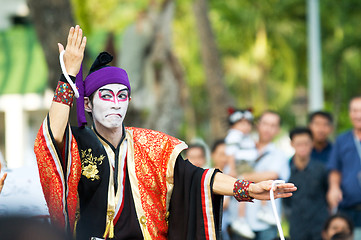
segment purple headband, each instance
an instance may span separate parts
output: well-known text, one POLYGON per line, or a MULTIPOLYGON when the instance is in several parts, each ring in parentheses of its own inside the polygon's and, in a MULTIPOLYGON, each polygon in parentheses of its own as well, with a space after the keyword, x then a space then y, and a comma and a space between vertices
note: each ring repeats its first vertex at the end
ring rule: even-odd
POLYGON ((88 97, 98 89, 103 86, 109 84, 116 83, 125 85, 129 90, 129 95, 131 91, 130 85, 126 71, 120 68, 116 67, 109 66, 100 69, 90 74, 86 77, 83 82, 82 70, 82 66, 79 72, 76 77, 76 85, 78 89, 79 93, 79 97, 77 100, 77 111, 78 127, 85 126, 87 123, 85 116, 84 101, 84 97, 88 97))

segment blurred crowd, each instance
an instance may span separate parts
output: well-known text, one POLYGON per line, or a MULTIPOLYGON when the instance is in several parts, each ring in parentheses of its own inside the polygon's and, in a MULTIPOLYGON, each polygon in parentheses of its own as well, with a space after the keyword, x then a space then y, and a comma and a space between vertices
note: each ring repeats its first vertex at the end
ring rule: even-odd
MULTIPOLYGON (((203 142, 199 140, 189 145, 184 157, 198 167, 213 167, 235 177, 255 182, 272 179, 279 179, 294 183, 298 188, 292 197, 281 200, 276 198, 277 213, 288 223, 290 240, 312 240, 361 239, 361 96, 351 99, 349 103, 349 115, 353 128, 337 136, 334 142, 330 142, 333 131, 333 117, 329 112, 319 111, 309 114, 308 125, 294 128, 289 131, 289 141, 295 153, 291 156, 287 156, 286 151, 277 145, 282 124, 281 116, 277 112, 271 111, 265 111, 259 117, 255 119, 251 110, 247 109, 229 109, 229 129, 225 138, 216 140, 210 148, 203 142)), ((241 240, 245 239, 268 240, 279 239, 275 217, 272 211, 270 202, 255 200, 251 203, 239 203, 227 196, 224 200, 224 212, 222 222, 222 239, 227 240, 241 240)), ((15 239, 16 234, 28 234, 0 224, 6 231, 0 231, 0 239, 15 239), (6 233, 8 237, 2 236, 6 233)), ((16 225, 34 222, 19 218, 10 220, 16 225)), ((35 222, 33 228, 42 228, 44 224, 35 222)), ((6 174, 0 180, 0 192, 3 185, 6 174)), ((55 231, 43 234, 59 234, 55 231)), ((7 218, 0 221, 9 222, 7 218)))
MULTIPOLYGON (((310 114, 308 118, 308 125, 295 127, 288 132, 290 143, 294 151, 293 156, 287 156, 287 151, 277 145, 282 124, 281 116, 277 112, 271 111, 265 111, 256 120, 251 110, 247 109, 230 109, 228 118, 229 128, 225 139, 216 140, 210 149, 211 162, 207 161, 207 152, 209 148, 201 140, 191 144, 185 154, 185 158, 200 167, 215 167, 232 176, 255 182, 270 179, 279 179, 294 183, 299 188, 292 197, 282 200, 275 200, 277 209, 289 227, 289 237, 293 240, 361 239, 361 96, 351 98, 349 105, 349 117, 353 128, 337 136, 334 142, 330 141, 333 131, 334 120, 331 113, 324 111, 317 111, 310 114)), ((255 200, 251 203, 239 203, 227 196, 224 200, 224 211, 222 223, 222 232, 224 240, 241 240, 245 239, 268 240, 278 239, 278 232, 275 219, 270 202, 255 200)))

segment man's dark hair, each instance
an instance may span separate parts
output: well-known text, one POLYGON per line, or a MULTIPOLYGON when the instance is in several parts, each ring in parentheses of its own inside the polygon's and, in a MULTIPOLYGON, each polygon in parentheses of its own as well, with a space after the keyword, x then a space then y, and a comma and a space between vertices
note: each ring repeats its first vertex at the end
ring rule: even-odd
POLYGON ((293 129, 292 129, 289 134, 289 136, 292 142, 293 138, 297 135, 306 134, 308 134, 312 140, 313 138, 312 133, 309 128, 305 127, 297 127, 293 129))
POLYGON ((341 232, 337 232, 339 233, 336 233, 332 236, 330 240, 353 240, 353 236, 352 234, 341 232))
POLYGON ((332 125, 333 123, 333 117, 331 113, 324 111, 316 111, 309 114, 308 119, 308 123, 311 123, 314 119, 315 117, 319 116, 324 118, 328 120, 329 124, 332 125))
POLYGON ((279 126, 283 125, 282 124, 282 119, 279 113, 273 110, 266 110, 262 112, 262 113, 258 118, 258 122, 261 120, 264 115, 269 114, 277 115, 279 119, 279 126))
POLYGON ((211 153, 215 152, 215 151, 219 145, 225 144, 225 140, 223 139, 220 139, 216 140, 213 144, 211 149, 211 153))
POLYGON ((190 149, 196 148, 200 148, 201 149, 204 156, 206 156, 206 150, 205 148, 202 144, 196 143, 192 144, 190 144, 186 150, 185 153, 186 155, 187 153, 190 149))
MULTIPOLYGON (((95 93, 96 92, 93 93, 89 96, 89 100, 92 106, 93 106, 93 101, 95 93)), ((92 117, 93 119, 92 112, 87 112, 91 119, 92 117)), ((90 123, 93 124, 93 122, 90 123)))
POLYGON ((326 221, 323 227, 323 231, 327 231, 331 223, 334 219, 340 218, 346 221, 347 224, 350 230, 351 235, 352 234, 354 230, 354 225, 350 218, 343 214, 339 213, 338 213, 329 217, 326 221))

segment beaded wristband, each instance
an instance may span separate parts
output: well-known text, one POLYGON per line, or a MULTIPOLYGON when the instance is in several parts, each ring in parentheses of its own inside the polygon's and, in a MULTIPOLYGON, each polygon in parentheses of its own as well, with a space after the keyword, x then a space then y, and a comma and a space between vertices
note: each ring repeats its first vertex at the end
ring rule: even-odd
POLYGON ((53 99, 54 102, 58 102, 69 106, 71 107, 73 103, 74 92, 69 84, 61 81, 59 81, 56 89, 55 92, 53 99))
POLYGON ((253 198, 249 196, 249 191, 248 193, 249 185, 253 182, 250 182, 246 180, 239 180, 239 179, 235 182, 233 190, 233 195, 237 201, 244 201, 253 202, 253 198))

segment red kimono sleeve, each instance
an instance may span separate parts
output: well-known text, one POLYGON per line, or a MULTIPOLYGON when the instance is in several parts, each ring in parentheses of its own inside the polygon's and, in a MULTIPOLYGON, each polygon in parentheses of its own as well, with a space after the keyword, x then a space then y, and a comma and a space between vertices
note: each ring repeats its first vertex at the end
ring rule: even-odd
POLYGON ((38 166, 40 179, 45 199, 48 205, 51 221, 64 229, 72 231, 74 227, 78 198, 77 193, 77 188, 81 173, 81 164, 77 144, 71 132, 70 127, 67 127, 65 137, 65 153, 63 157, 54 139, 50 128, 49 117, 47 116, 40 128, 35 141, 34 148, 38 166), (66 164, 63 164, 63 159, 66 164))

